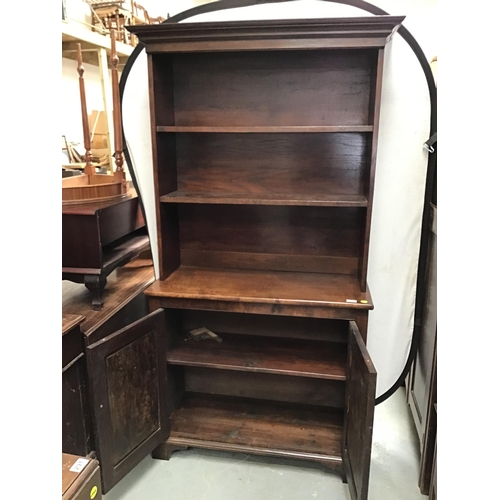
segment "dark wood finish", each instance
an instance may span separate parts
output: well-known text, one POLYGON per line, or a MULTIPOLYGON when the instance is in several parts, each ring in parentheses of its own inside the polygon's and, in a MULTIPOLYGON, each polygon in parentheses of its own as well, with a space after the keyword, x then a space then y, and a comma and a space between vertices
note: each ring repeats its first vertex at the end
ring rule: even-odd
MULTIPOLYGON (((107 279, 105 275, 89 275, 91 274, 83 276, 83 281, 86 288, 88 289, 92 296, 92 305, 94 309, 100 309, 103 304, 103 292, 106 285, 107 279)), ((64 276, 68 278, 68 275, 64 276)))
POLYGON ((436 474, 436 459, 437 425, 437 413, 436 409, 437 403, 437 364, 436 345, 433 356, 432 369, 430 384, 429 403, 427 407, 427 413, 425 417, 425 430, 422 440, 422 444, 419 477, 419 487, 421 492, 430 496, 430 492, 433 487, 433 483, 437 481, 436 477, 432 477, 436 474))
POLYGON ((310 316, 314 316, 314 306, 367 310, 374 309, 369 293, 362 294, 359 290, 357 279, 347 275, 328 275, 316 273, 302 273, 222 269, 182 266, 164 281, 156 281, 144 291, 147 296, 213 300, 234 302, 263 303, 268 304, 302 306, 311 308, 310 316), (346 299, 356 300, 356 303, 348 303, 346 299), (366 299, 366 304, 359 302, 366 299))
POLYGON ((261 125, 280 126, 294 125, 305 126, 340 125, 345 126, 368 125, 369 105, 370 71, 372 55, 371 51, 312 51, 287 52, 269 51, 271 52, 185 54, 173 58, 175 117, 175 126, 257 126, 261 125), (321 102, 323 106, 319 114, 317 104, 321 102), (316 75, 312 80, 310 74, 316 75))
POLYGON ((361 253, 359 269, 360 283, 361 290, 365 291, 366 287, 368 255, 373 198, 378 141, 379 121, 382 86, 384 51, 380 49, 378 52, 376 65, 375 62, 372 70, 371 103, 370 110, 371 114, 370 118, 374 126, 373 129, 371 149, 371 168, 365 170, 365 193, 368 199, 367 208, 366 219, 364 227, 364 240, 361 253))
POLYGON ((199 133, 299 133, 356 132, 373 132, 373 125, 310 125, 300 126, 294 125, 272 126, 264 126, 259 126, 156 126, 156 132, 199 133))
POLYGON ((318 341, 290 339, 281 339, 265 337, 228 334, 217 333, 223 341, 219 343, 212 340, 197 341, 189 338, 180 340, 174 345, 170 347, 166 360, 171 364, 196 367, 209 367, 218 369, 287 375, 335 380, 345 380, 346 350, 341 345, 318 341))
POLYGON ((202 267, 257 269, 276 271, 290 271, 344 274, 356 274, 357 263, 362 235, 360 228, 363 218, 363 209, 355 208, 341 209, 316 207, 265 206, 247 205, 230 206, 222 205, 180 205, 178 209, 180 229, 181 264, 186 265, 184 258, 187 252, 189 265, 202 267))
POLYGON ((207 368, 184 367, 185 391, 260 399, 273 401, 314 404, 315 405, 336 408, 343 408, 345 404, 345 382, 337 381, 260 373, 229 371, 207 368))
POLYGON ((434 451, 432 471, 431 473, 431 477, 429 489, 429 500, 437 500, 437 439, 436 441, 434 451))
POLYGON ((342 450, 347 479, 352 500, 366 500, 368 496, 368 489, 370 466, 376 382, 376 372, 362 338, 355 323, 351 321, 350 326, 348 349, 347 380, 345 419, 342 450))
POLYGON ((241 194, 204 192, 193 192, 177 191, 161 197, 160 202, 165 203, 215 204, 234 205, 305 206, 348 207, 367 207, 367 200, 363 196, 357 195, 326 195, 319 199, 317 195, 249 195, 245 196, 241 194))
POLYGON ((329 342, 334 342, 338 344, 347 344, 347 322, 339 320, 329 320, 313 318, 306 318, 272 315, 262 315, 254 314, 242 316, 242 314, 214 311, 183 309, 181 313, 183 330, 187 332, 203 326, 217 333, 225 334, 225 333, 279 338, 329 342))
POLYGON ((247 21, 241 22, 163 24, 151 26, 127 26, 128 30, 136 35, 146 46, 146 50, 150 53, 167 51, 171 52, 194 51, 207 52, 218 51, 247 51, 268 49, 292 50, 296 49, 380 47, 384 47, 404 19, 404 16, 385 16, 324 19, 247 21))
POLYGON ((435 407, 437 400, 437 208, 431 204, 430 225, 423 305, 423 310, 418 348, 415 360, 411 368, 407 383, 407 398, 419 440, 421 454, 419 476, 419 487, 422 494, 429 494, 431 483, 432 470, 434 466, 434 453, 437 431, 437 418, 435 407))
POLYGON ((88 292, 79 285, 68 281, 62 281, 62 308, 63 314, 72 315, 79 315, 85 318, 80 327, 84 338, 85 346, 98 341, 146 315, 148 310, 145 298, 143 294, 144 289, 154 281, 153 267, 150 255, 146 252, 127 264, 116 269, 108 276, 108 282, 104 294, 105 303, 101 310, 94 310, 88 300, 88 292))
POLYGON ((155 458, 169 461, 174 451, 180 451, 188 449, 188 446, 180 445, 174 445, 168 442, 163 443, 156 448, 152 453, 152 457, 155 458))
MULTIPOLYGON (((88 379, 92 382, 97 373, 92 366, 87 370, 84 346, 90 346, 103 339, 112 337, 116 332, 147 315, 147 305, 143 292, 144 288, 154 280, 152 261, 149 254, 145 253, 124 266, 116 269, 108 276, 108 284, 104 292, 106 303, 100 311, 94 310, 88 300, 88 292, 80 285, 64 280, 62 286, 63 332, 63 451, 69 450, 80 455, 87 455, 100 448, 99 438, 92 426, 93 413, 95 408, 90 397, 88 379)), ((101 471, 104 481, 108 486, 116 481, 115 472, 108 469, 101 471)))
MULTIPOLYGON (((370 133, 252 133, 248 134, 222 133, 205 134, 199 133, 189 133, 158 134, 163 142, 175 135, 176 141, 177 189, 182 192, 202 195, 215 193, 222 197, 240 195, 244 198, 279 198, 295 197, 308 200, 328 200, 337 195, 351 197, 357 201, 361 195, 366 199, 365 176, 370 164, 370 133)), ((173 190, 159 191, 160 196, 170 194, 173 190)), ((163 155, 161 166, 169 160, 169 156, 163 155)))
POLYGON ((62 213, 62 279, 84 284, 91 293, 92 303, 95 309, 101 308, 103 304, 103 294, 106 284, 106 279, 113 270, 125 264, 141 253, 145 249, 149 247, 149 240, 145 228, 145 224, 136 194, 132 193, 128 196, 119 200, 63 206, 62 213))
POLYGON ((92 449, 93 443, 92 439, 90 411, 87 394, 87 375, 85 363, 83 339, 80 326, 84 319, 82 315, 63 314, 62 319, 62 451, 69 454, 86 456, 92 449))
POLYGON ((367 337, 368 310, 348 308, 334 308, 327 306, 322 307, 316 306, 315 307, 286 305, 269 303, 233 302, 222 300, 208 300, 160 297, 148 296, 150 312, 160 308, 187 308, 195 310, 218 311, 224 311, 238 313, 246 313, 262 315, 267 315, 272 314, 278 316, 301 317, 309 317, 339 320, 354 320, 359 326, 360 332, 365 342, 367 337))
POLYGON ((171 429, 168 444, 242 452, 285 457, 299 457, 303 459, 341 462, 342 412, 337 410, 297 404, 287 404, 241 398, 205 395, 194 393, 187 393, 170 419, 171 429))
POLYGON ((103 491, 104 494, 168 436, 168 426, 165 399, 159 396, 166 391, 166 372, 165 360, 166 352, 164 311, 158 311, 137 322, 88 347, 86 351, 89 369, 92 374, 90 383, 91 387, 97 452, 103 472, 103 491))
POLYGON ((355 500, 367 500, 376 375, 365 347, 369 312, 373 306, 366 280, 382 83, 383 48, 404 17, 379 16, 362 18, 174 24, 130 28, 146 46, 148 54, 151 122, 161 278, 146 289, 150 310, 163 309, 166 318, 167 412, 170 416, 170 437, 154 451, 154 457, 169 459, 174 449, 194 447, 314 460, 339 472, 355 500), (188 339, 189 330, 208 327, 223 341, 188 339))

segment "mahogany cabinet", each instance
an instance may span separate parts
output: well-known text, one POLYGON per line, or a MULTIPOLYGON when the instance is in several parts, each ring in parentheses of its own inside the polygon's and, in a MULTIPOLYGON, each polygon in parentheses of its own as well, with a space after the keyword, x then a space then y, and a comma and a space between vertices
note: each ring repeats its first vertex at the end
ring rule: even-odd
POLYGON ((348 484, 353 499, 366 500, 368 493, 376 372, 365 345, 369 310, 374 308, 366 280, 377 143, 384 48, 404 17, 374 16, 365 18, 170 24, 129 27, 146 47, 149 69, 152 137, 161 277, 145 290, 151 314, 87 347, 88 363, 94 374, 90 387, 95 411, 96 445, 106 492, 147 454, 168 460, 173 451, 193 447, 311 460, 337 470, 348 484), (204 328, 217 336, 197 341, 192 331, 204 328))

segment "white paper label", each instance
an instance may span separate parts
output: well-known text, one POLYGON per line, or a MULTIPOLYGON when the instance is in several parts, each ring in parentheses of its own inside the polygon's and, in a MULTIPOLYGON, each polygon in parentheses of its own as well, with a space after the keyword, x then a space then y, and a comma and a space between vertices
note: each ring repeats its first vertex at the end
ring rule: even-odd
POLYGON ((349 303, 357 303, 357 300, 351 299, 346 299, 346 302, 349 303))
POLYGON ((78 473, 82 471, 89 462, 89 459, 79 458, 73 465, 69 470, 72 472, 74 472, 78 473))

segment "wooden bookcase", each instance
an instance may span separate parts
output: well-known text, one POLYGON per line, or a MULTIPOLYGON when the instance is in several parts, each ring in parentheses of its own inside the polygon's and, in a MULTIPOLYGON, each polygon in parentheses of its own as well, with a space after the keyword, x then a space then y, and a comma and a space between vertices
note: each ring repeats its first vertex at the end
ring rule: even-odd
POLYGON ((152 313, 147 320, 93 349, 93 362, 122 359, 116 366, 139 366, 142 375, 130 387, 112 383, 95 388, 104 404, 102 428, 118 435, 122 424, 132 440, 117 453, 113 440, 100 453, 101 465, 117 478, 125 474, 129 452, 132 464, 138 461, 137 446, 167 460, 174 450, 195 447, 313 460, 337 470, 350 487, 352 498, 367 499, 376 375, 365 345, 369 310, 374 308, 366 281, 378 130, 384 47, 404 17, 375 16, 366 18, 173 24, 129 27, 145 45, 148 56, 160 267, 161 276, 146 291, 152 313), (107 402, 120 396, 132 398, 126 422, 117 420, 107 402), (217 334, 223 341, 188 339, 190 331, 204 326, 217 334))

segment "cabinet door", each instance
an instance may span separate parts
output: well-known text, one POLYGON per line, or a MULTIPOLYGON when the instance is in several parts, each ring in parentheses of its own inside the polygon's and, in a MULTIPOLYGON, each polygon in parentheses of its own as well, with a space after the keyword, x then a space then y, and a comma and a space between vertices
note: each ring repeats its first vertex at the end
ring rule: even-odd
POLYGON ((108 491, 156 447, 167 438, 167 430, 168 420, 165 408, 166 378, 166 349, 165 322, 163 310, 159 310, 92 345, 87 347, 87 361, 93 409, 96 449, 102 472, 103 494, 108 491))
POLYGON ((343 440, 343 461, 352 500, 367 500, 368 490, 374 410, 376 383, 376 372, 358 328, 355 322, 351 321, 349 325, 348 360, 346 388, 346 399, 345 420, 343 440))

